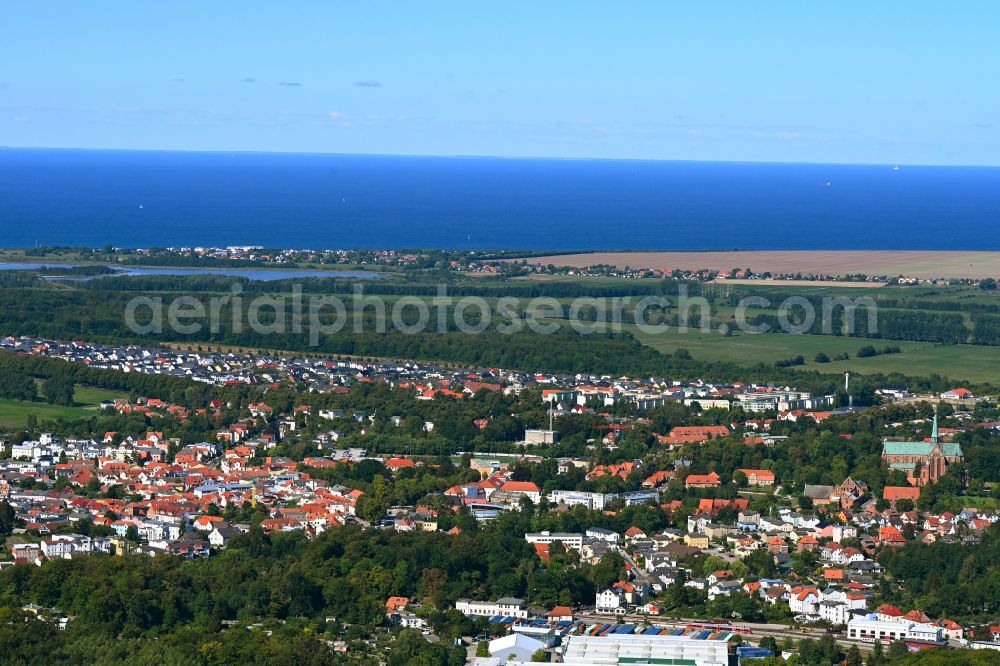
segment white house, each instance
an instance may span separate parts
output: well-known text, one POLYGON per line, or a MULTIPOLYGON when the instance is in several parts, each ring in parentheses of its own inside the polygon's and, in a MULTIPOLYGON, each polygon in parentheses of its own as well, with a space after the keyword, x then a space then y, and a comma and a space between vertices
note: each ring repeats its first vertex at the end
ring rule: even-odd
POLYGON ((625 615, 627 608, 627 603, 624 591, 617 588, 609 588, 598 593, 596 596, 595 610, 599 613, 612 613, 625 615))
POLYGON ((511 597, 504 597, 494 602, 486 601, 478 601, 466 599, 459 599, 456 603, 456 610, 466 615, 489 617, 498 616, 522 618, 528 618, 528 610, 524 600, 511 597))
POLYGON ((828 600, 819 603, 818 608, 820 618, 829 622, 835 625, 840 625, 847 624, 850 618, 849 607, 844 602, 828 600))
POLYGON ((211 546, 218 549, 227 545, 232 538, 241 534, 239 529, 224 525, 214 525, 207 538, 211 546))
POLYGON ((711 584, 708 591, 708 599, 713 600, 719 596, 727 596, 732 593, 741 590, 742 584, 736 580, 723 580, 711 584))
POLYGON ((428 625, 426 620, 410 612, 393 613, 389 617, 390 621, 404 628, 425 629, 428 625))
POLYGON ((807 588, 796 592, 792 592, 789 601, 789 607, 792 612, 797 614, 812 615, 817 615, 820 598, 815 589, 807 588))
POLYGON ((585 536, 589 538, 601 540, 613 544, 617 544, 621 538, 618 533, 604 528, 593 527, 586 530, 585 536))
POLYGON ((839 543, 846 539, 857 537, 857 528, 849 525, 833 525, 831 528, 831 537, 833 541, 839 543))
POLYGON ((867 604, 867 599, 864 595, 845 592, 844 590, 830 588, 821 592, 821 599, 824 601, 830 601, 844 603, 850 609, 864 609, 867 604))
POLYGON ((514 498, 526 497, 536 504, 540 501, 541 493, 541 489, 535 483, 520 481, 507 481, 500 487, 499 492, 514 498))

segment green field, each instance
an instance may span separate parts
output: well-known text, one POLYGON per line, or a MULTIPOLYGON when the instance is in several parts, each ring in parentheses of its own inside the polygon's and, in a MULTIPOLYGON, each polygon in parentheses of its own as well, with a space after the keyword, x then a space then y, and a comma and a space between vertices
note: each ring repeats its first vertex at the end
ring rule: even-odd
POLYGON ((698 331, 681 332, 671 329, 653 334, 644 333, 633 327, 625 327, 641 342, 664 353, 670 353, 679 348, 686 348, 696 360, 725 361, 748 366, 761 362, 773 362, 801 355, 807 360, 803 368, 828 373, 847 372, 860 373, 899 372, 911 375, 939 374, 956 380, 1000 385, 1000 348, 968 345, 937 345, 929 343, 811 335, 771 334, 722 336, 719 332, 705 333, 698 331), (857 349, 870 344, 879 347, 887 345, 899 346, 903 353, 856 359, 857 349), (819 351, 831 356, 845 352, 851 355, 851 359, 820 364, 812 361, 819 351))
POLYGON ((75 404, 71 406, 50 405, 42 400, 32 402, 4 399, 0 399, 0 428, 19 429, 24 427, 29 415, 34 414, 39 422, 61 418, 68 419, 74 419, 93 415, 103 400, 128 397, 124 394, 107 390, 78 386, 74 394, 75 404))
POLYGON ((1000 501, 993 497, 971 496, 966 495, 960 498, 964 507, 972 507, 983 510, 996 510, 1000 501))

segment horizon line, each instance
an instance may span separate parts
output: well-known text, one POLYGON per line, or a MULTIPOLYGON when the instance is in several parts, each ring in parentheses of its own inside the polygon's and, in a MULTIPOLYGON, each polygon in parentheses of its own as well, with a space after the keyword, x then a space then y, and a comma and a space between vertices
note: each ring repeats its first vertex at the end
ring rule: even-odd
POLYGON ((442 159, 537 161, 624 162, 737 165, 758 166, 866 166, 932 168, 980 168, 991 169, 1000 168, 1000 164, 943 164, 898 162, 810 161, 719 160, 675 159, 663 158, 539 156, 454 154, 388 153, 256 150, 228 150, 153 148, 110 148, 76 147, 26 146, 0 145, 0 151, 39 151, 152 153, 206 154, 215 155, 291 155, 321 157, 380 157, 442 159))

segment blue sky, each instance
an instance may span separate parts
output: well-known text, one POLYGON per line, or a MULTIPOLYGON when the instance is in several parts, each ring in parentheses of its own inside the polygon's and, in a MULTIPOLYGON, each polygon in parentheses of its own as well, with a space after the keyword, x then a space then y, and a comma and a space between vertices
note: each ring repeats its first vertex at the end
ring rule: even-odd
POLYGON ((947 164, 1000 164, 1000 2, 678 3, 669 2, 259 2, 4 3, 0 10, 0 145, 15 146, 610 158, 947 164))

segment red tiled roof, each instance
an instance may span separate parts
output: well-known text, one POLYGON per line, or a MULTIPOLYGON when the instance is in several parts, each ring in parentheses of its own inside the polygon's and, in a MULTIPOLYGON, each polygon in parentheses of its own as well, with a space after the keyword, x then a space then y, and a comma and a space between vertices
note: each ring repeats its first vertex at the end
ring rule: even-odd
POLYGON ((541 492, 540 486, 532 482, 514 481, 508 481, 500 487, 500 491, 509 492, 533 492, 537 493, 541 492))
POLYGON ((883 490, 883 499, 890 501, 905 499, 916 500, 920 498, 920 487, 910 487, 886 486, 883 490))

